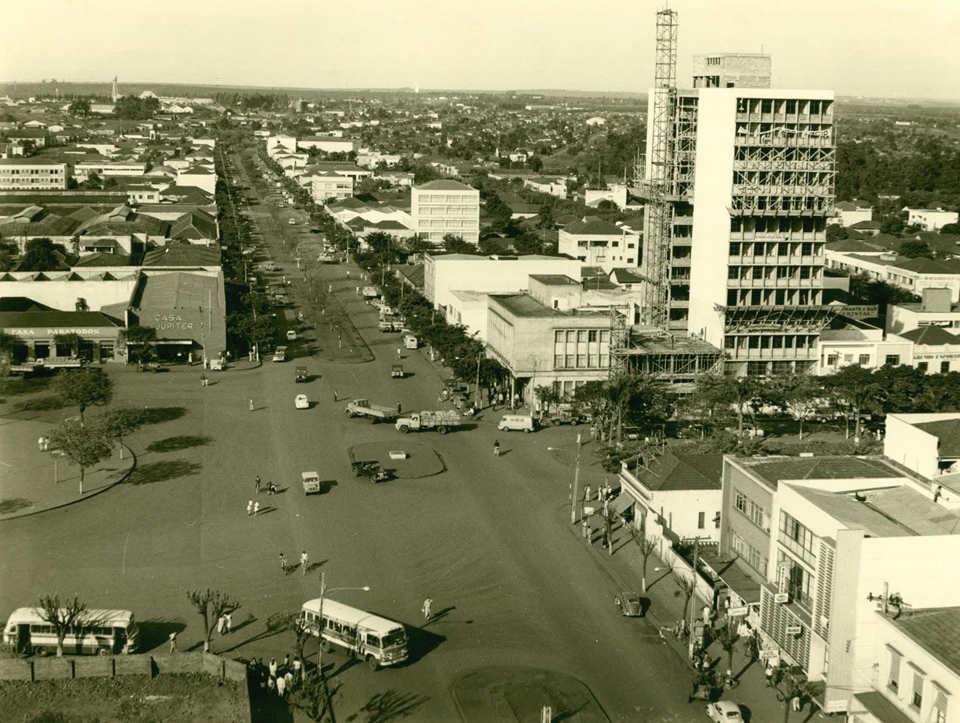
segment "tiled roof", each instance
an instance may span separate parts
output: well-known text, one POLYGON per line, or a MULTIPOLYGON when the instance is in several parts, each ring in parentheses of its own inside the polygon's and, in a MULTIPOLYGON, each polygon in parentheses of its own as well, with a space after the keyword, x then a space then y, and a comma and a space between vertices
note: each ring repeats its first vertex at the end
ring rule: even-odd
POLYGON ((621 236, 624 234, 624 230, 614 224, 595 217, 587 217, 581 221, 577 221, 566 226, 562 230, 567 233, 581 235, 608 235, 621 236))
POLYGON ((529 278, 535 279, 535 280, 544 285, 551 286, 579 286, 579 282, 567 276, 559 274, 531 274, 529 278))
POLYGON ((876 459, 839 456, 812 458, 766 458, 754 459, 738 458, 738 462, 747 466, 752 471, 776 487, 779 482, 785 480, 823 479, 890 478, 903 476, 897 471, 876 459))
POLYGON ((131 260, 130 256, 114 253, 98 252, 81 256, 77 261, 72 264, 73 267, 89 268, 96 267, 110 267, 125 266, 130 264, 131 260))
POLYGON ((143 266, 160 267, 186 267, 220 265, 220 251, 215 247, 204 246, 185 243, 171 243, 147 252, 143 260, 143 266))
POLYGON ((52 308, 26 297, 16 296, 18 297, 8 297, 0 298, 0 312, 15 312, 38 311, 55 311, 52 308))
POLYGON ((960 337, 953 334, 938 326, 931 325, 927 325, 908 331, 899 333, 898 336, 909 340, 918 345, 934 345, 938 346, 947 345, 960 345, 960 337))
POLYGON ((644 279, 639 273, 630 269, 622 268, 614 268, 611 275, 616 282, 620 284, 629 283, 641 283, 644 279))
POLYGON ((217 239, 217 231, 215 219, 210 215, 200 210, 194 210, 183 215, 173 222, 170 229, 170 238, 205 239, 217 239))
POLYGON ((648 489, 659 491, 703 490, 721 490, 723 454, 681 454, 669 450, 648 464, 646 468, 640 467, 633 471, 648 489))
POLYGON ((476 190, 469 186, 456 181, 445 179, 441 179, 432 181, 416 187, 417 189, 422 190, 472 191, 476 190))
POLYGON ((950 419, 916 424, 916 427, 937 437, 940 441, 938 452, 941 457, 960 457, 960 419, 950 419))
POLYGON ((542 304, 526 294, 506 295, 494 294, 489 297, 517 317, 559 317, 566 316, 562 312, 542 304))
POLYGON ((952 268, 945 266, 941 263, 927 258, 914 258, 910 259, 898 260, 893 264, 895 267, 923 274, 954 274, 959 273, 952 268))
POLYGON ((875 243, 857 239, 846 239, 826 244, 826 250, 831 251, 849 253, 866 253, 886 251, 889 247, 880 246, 875 243))
POLYGON ((166 310, 207 308, 208 300, 217 308, 219 300, 216 278, 195 274, 181 272, 144 276, 144 282, 138 290, 134 304, 135 308, 165 309, 166 310))
POLYGON ((948 667, 956 674, 960 674, 960 607, 943 607, 905 611, 897 618, 890 620, 893 624, 932 654, 942 663, 948 667))

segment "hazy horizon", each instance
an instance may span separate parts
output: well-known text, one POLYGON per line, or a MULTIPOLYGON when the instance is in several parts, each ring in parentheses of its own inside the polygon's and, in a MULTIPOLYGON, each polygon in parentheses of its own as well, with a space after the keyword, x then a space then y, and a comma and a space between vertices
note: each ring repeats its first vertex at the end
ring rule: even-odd
MULTIPOLYGON (((249 0, 168 0, 161 11, 131 12, 129 3, 118 0, 37 0, 5 9, 11 27, 34 27, 44 36, 40 45, 30 32, 19 32, 0 47, 0 76, 8 83, 55 78, 62 82, 108 82, 116 74, 122 82, 302 89, 320 91, 421 89, 426 91, 501 92, 565 91, 583 93, 645 93, 653 81, 656 12, 664 3, 596 0, 588 11, 569 1, 512 3, 502 0, 467 3, 460 0, 374 0, 362 6, 329 9, 309 0, 276 0, 267 5, 249 0)), ((773 57, 773 87, 834 90, 838 95, 897 100, 960 101, 960 56, 952 50, 960 23, 960 3, 955 0, 808 0, 801 9, 764 0, 721 0, 708 4, 691 0, 675 0, 668 5, 678 12, 678 86, 690 86, 692 55, 719 52, 766 52, 773 57)))

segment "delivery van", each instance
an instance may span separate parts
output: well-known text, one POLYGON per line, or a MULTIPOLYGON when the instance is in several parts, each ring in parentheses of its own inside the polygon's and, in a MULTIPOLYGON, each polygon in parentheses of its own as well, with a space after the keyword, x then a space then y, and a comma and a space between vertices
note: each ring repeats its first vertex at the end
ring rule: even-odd
POLYGON ((507 414, 502 417, 498 425, 499 431, 521 431, 528 433, 535 430, 535 421, 533 417, 529 415, 523 415, 507 414))

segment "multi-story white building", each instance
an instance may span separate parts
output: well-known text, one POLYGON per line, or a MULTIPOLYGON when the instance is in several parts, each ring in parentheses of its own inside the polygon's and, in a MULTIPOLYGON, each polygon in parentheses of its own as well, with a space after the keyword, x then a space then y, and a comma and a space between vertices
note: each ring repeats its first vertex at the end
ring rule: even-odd
POLYGON ((928 288, 922 292, 922 301, 918 303, 905 303, 894 305, 888 305, 886 324, 886 332, 900 334, 925 326, 938 326, 956 334, 960 332, 960 304, 951 303, 951 290, 928 288))
POLYGON ((67 189, 67 167, 65 163, 54 162, 40 158, 33 157, 25 158, 0 159, 0 190, 34 190, 67 189))
POLYGON ((949 224, 956 224, 958 221, 958 212, 945 211, 941 208, 933 209, 913 209, 907 208, 908 218, 907 225, 920 225, 925 231, 937 231, 943 226, 949 224))
MULTIPOLYGON (((679 91, 672 121, 675 146, 670 174, 672 213, 669 243, 669 329, 692 333, 726 351, 726 372, 742 375, 759 375, 792 370, 806 373, 816 365, 818 333, 833 313, 823 306, 823 273, 826 220, 833 214, 835 155, 833 92, 770 89, 767 63, 757 62, 735 70, 724 88, 712 73, 704 72, 701 88, 679 91)), ((718 69, 724 68, 723 56, 704 56, 704 69, 713 58, 718 69)), ((652 147, 654 123, 648 124, 648 147, 652 147)), ((653 118, 655 93, 650 94, 649 117, 653 118)), ((652 154, 648 154, 647 178, 651 177, 652 154)), ((645 244, 656 241, 646 229, 645 244)), ((657 258, 645 250, 643 259, 657 258)))
POLYGON ((560 230, 558 244, 559 253, 568 255, 590 266, 598 266, 608 273, 617 268, 634 268, 638 266, 640 250, 640 235, 625 227, 622 227, 596 217, 586 217, 582 220, 571 223, 560 230))
POLYGON ((950 288, 952 301, 960 301, 960 265, 954 265, 926 258, 907 258, 894 253, 854 253, 826 250, 827 267, 853 273, 863 273, 874 279, 881 280, 918 295, 928 288, 950 288))
POLYGON ((411 213, 416 233, 425 240, 434 245, 442 245, 444 235, 451 234, 462 237, 466 242, 475 245, 479 244, 479 191, 458 181, 448 180, 437 180, 412 188, 411 213))
POLYGON ((329 172, 317 172, 310 174, 311 195, 315 203, 323 204, 332 199, 342 199, 352 197, 354 182, 353 177, 343 176, 331 171, 329 172))

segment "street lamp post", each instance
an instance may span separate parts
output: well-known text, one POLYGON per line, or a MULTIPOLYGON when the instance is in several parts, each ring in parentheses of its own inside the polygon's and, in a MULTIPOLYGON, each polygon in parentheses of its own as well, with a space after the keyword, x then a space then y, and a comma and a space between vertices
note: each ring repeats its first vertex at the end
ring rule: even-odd
POLYGON ((480 375, 481 361, 483 357, 483 349, 478 354, 477 361, 476 378, 475 401, 475 407, 479 412, 481 404, 480 397, 480 375))
MULTIPOLYGON (((578 432, 576 441, 577 445, 577 450, 575 466, 575 471, 571 493, 571 524, 575 525, 578 521, 579 484, 580 462, 582 439, 581 434, 578 432)), ((548 451, 558 451, 559 448, 551 447, 547 447, 548 451)))
POLYGON ((370 586, 356 587, 339 587, 327 590, 325 582, 325 573, 321 571, 320 576, 321 583, 319 611, 320 638, 318 647, 317 668, 321 677, 323 677, 322 660, 322 654, 325 643, 323 637, 324 620, 323 615, 323 607, 325 596, 329 593, 346 590, 361 590, 366 592, 370 590, 370 586))

